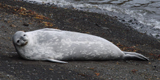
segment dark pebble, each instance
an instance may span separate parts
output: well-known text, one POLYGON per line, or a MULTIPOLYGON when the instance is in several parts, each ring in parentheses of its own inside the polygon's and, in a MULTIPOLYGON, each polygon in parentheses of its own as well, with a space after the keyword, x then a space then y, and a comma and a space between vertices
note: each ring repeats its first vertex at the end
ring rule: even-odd
POLYGON ((29 23, 23 23, 24 26, 29 26, 29 23))

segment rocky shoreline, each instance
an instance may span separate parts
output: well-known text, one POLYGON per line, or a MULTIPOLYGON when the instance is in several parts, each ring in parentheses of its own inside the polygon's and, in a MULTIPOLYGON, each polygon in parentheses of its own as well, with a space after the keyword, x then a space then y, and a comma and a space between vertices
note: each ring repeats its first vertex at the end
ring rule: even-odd
POLYGON ((41 5, 32 4, 20 1, 5 0, 0 0, 0 29, 1 27, 0 34, 1 41, 0 44, 0 80, 13 80, 13 78, 20 80, 38 80, 58 79, 63 80, 64 79, 70 80, 74 79, 79 80, 85 79, 87 80, 91 79, 92 80, 107 80, 111 79, 116 80, 124 80, 124 79, 128 80, 132 79, 137 80, 135 79, 145 80, 147 79, 156 80, 160 79, 160 64, 159 66, 160 60, 160 49, 159 47, 160 43, 154 38, 138 32, 130 27, 117 21, 116 18, 105 15, 94 13, 84 12, 71 9, 67 9, 59 8, 55 6, 51 6, 41 5), (13 46, 11 38, 14 33, 19 30, 28 31, 44 28, 52 28, 61 29, 63 30, 74 31, 91 34, 103 37, 103 38, 107 39, 115 44, 125 51, 135 51, 144 55, 150 58, 150 62, 142 61, 71 61, 67 64, 60 64, 41 61, 29 61, 21 59, 17 54, 13 46))

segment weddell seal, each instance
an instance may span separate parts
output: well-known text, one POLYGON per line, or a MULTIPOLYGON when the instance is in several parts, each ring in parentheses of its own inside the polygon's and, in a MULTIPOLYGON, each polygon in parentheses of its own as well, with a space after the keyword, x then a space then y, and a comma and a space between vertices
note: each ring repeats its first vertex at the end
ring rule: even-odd
POLYGON ((24 58, 24 59, 33 60, 46 60, 54 62, 63 63, 68 63, 64 61, 62 60, 110 60, 129 59, 134 59, 147 60, 149 59, 139 53, 131 52, 126 52, 122 51, 115 45, 109 41, 103 38, 96 36, 88 34, 81 33, 69 31, 59 30, 58 29, 44 28, 45 29, 41 29, 33 31, 25 32, 21 31, 17 31, 13 36, 12 40, 16 50, 20 56, 24 58))

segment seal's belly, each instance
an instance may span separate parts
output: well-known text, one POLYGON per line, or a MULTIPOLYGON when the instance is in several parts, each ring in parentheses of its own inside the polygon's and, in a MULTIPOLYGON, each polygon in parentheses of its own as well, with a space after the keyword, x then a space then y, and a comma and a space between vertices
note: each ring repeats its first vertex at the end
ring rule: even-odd
POLYGON ((114 58, 117 52, 117 51, 112 49, 112 46, 111 46, 107 44, 105 44, 101 42, 98 43, 97 41, 82 41, 84 42, 80 41, 68 41, 64 42, 63 40, 59 42, 52 45, 52 50, 50 45, 49 47, 51 48, 47 48, 49 49, 45 51, 55 52, 54 55, 54 59, 61 60, 104 60, 114 58), (51 50, 53 51, 50 51, 51 50))
MULTIPOLYGON (((79 35, 76 33, 72 35, 70 34, 72 33, 62 34, 63 33, 59 34, 53 35, 46 34, 45 37, 38 38, 40 42, 38 42, 40 46, 40 47, 45 48, 45 53, 50 55, 49 57, 59 60, 97 60, 102 60, 115 58, 123 56, 121 55, 123 54, 118 54, 122 52, 121 51, 111 43, 105 39, 94 36, 88 35, 79 35), (49 37, 50 38, 45 38, 47 37, 49 37), (68 36, 69 35, 71 36, 68 36)), ((39 50, 38 52, 40 52, 39 50)))

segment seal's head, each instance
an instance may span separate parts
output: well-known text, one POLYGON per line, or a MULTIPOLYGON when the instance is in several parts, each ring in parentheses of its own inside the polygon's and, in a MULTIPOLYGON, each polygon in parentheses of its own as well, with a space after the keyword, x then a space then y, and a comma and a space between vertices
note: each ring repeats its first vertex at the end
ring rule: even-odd
POLYGON ((19 46, 23 46, 27 44, 28 42, 28 37, 26 33, 22 31, 17 31, 13 36, 12 38, 13 44, 19 46))

